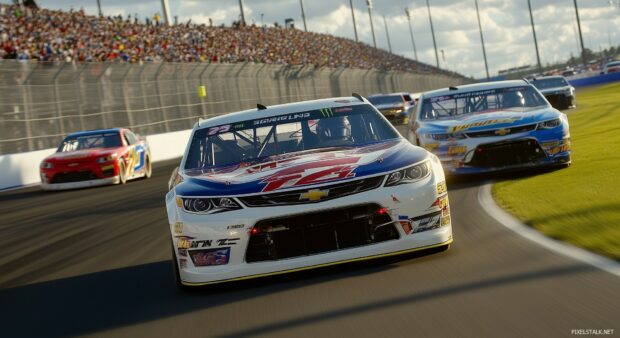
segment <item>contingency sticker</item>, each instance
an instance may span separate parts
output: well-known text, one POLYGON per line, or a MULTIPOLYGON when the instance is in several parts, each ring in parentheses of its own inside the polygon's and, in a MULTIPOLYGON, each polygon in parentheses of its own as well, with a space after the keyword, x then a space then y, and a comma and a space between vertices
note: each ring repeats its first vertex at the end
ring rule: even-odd
POLYGON ((230 256, 230 247, 223 248, 219 248, 206 250, 194 251, 190 253, 193 262, 195 266, 210 266, 223 265, 228 264, 230 256))

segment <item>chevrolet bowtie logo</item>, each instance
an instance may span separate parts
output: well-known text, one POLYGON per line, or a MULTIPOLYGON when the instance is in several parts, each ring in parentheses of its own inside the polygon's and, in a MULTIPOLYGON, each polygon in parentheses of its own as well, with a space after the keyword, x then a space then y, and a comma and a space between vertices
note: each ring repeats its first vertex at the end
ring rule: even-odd
POLYGON ((300 194, 300 200, 303 200, 318 201, 322 198, 328 196, 329 192, 329 190, 324 190, 312 189, 314 190, 310 190, 306 193, 304 193, 300 194))
POLYGON ((502 128, 504 129, 497 129, 495 132, 496 136, 497 135, 503 136, 510 133, 510 129, 502 128))

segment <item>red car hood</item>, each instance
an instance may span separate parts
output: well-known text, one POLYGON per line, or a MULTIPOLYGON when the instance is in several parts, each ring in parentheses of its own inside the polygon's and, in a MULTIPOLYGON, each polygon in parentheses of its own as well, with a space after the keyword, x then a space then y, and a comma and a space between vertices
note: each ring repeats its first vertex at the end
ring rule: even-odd
POLYGON ((111 155, 116 153, 116 148, 112 149, 108 148, 94 148, 92 149, 87 149, 75 151, 67 152, 57 152, 47 157, 46 157, 45 161, 56 163, 73 162, 81 162, 86 161, 93 160, 97 158, 111 155))

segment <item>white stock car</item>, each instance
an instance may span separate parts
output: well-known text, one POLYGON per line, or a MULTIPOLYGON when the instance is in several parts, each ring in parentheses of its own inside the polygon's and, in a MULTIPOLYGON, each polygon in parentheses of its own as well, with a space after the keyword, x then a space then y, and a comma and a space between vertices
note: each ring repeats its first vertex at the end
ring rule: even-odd
POLYGON ((200 121, 195 126, 179 168, 175 169, 170 179, 166 203, 172 241, 172 258, 177 284, 181 287, 203 285, 284 273, 432 248, 447 249, 452 241, 452 233, 448 198, 443 170, 437 157, 422 148, 410 145, 367 100, 354 93, 353 97, 334 98, 257 108, 200 121))

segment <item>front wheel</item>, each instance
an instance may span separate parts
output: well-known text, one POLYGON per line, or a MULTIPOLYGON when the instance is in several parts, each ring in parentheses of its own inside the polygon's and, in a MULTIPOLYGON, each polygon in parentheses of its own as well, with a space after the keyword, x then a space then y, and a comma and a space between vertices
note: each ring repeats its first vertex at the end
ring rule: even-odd
POLYGON ((181 279, 180 277, 180 273, 177 259, 177 255, 175 252, 175 248, 173 244, 171 242, 171 261, 175 283, 176 286, 181 290, 186 292, 196 290, 196 287, 191 287, 183 284, 181 279))
POLYGON ((121 160, 119 163, 119 184, 125 184, 127 181, 127 176, 124 162, 121 158, 121 160))
POLYGON ((151 163, 150 158, 148 155, 145 159, 145 178, 150 178, 152 175, 152 167, 151 163))

